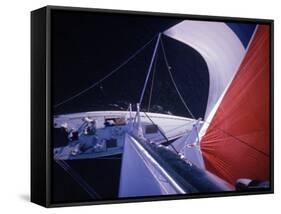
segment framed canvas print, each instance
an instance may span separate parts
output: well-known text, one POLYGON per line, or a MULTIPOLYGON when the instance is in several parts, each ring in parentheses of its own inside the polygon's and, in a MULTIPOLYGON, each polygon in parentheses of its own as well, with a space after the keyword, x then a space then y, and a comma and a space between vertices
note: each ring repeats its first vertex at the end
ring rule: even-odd
POLYGON ((47 207, 93 204, 159 200, 238 195, 273 193, 273 20, 220 17, 123 11, 48 6, 31 12, 31 137, 31 201, 47 207))

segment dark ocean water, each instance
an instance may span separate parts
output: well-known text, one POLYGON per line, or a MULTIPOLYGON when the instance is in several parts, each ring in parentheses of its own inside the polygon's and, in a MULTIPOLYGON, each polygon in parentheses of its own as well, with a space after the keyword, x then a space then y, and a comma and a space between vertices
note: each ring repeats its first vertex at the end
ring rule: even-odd
POLYGON ((74 160, 66 161, 69 166, 84 179, 93 190, 98 194, 100 198, 91 198, 89 194, 64 170, 55 162, 53 164, 53 180, 52 185, 53 193, 53 202, 57 203, 74 202, 82 202, 101 199, 105 200, 116 199, 118 196, 119 180, 121 165, 121 155, 116 155, 109 158, 98 159, 78 160, 74 160))
MULTIPOLYGON (((113 16, 100 13, 95 14, 84 12, 57 11, 52 13, 52 62, 51 66, 52 72, 52 101, 54 105, 70 97, 103 77, 119 65, 138 49, 156 35, 181 21, 181 19, 157 17, 120 15, 113 16)), ((122 110, 127 109, 129 103, 136 104, 139 100, 156 40, 156 37, 147 48, 115 74, 91 90, 71 101, 53 109, 53 114, 62 114, 76 112, 104 110, 122 110)), ((186 103, 196 118, 204 117, 208 95, 209 83, 209 78, 207 66, 203 58, 191 48, 167 37, 163 36, 162 39, 175 81, 186 103)), ((149 111, 191 117, 180 100, 172 83, 163 58, 163 53, 159 47, 156 59, 154 77, 149 79, 142 105, 142 110, 147 111, 151 92, 151 99, 149 111)), ((70 167, 75 171, 104 199, 115 199, 118 195, 118 189, 121 164, 121 155, 110 159, 80 160, 67 161, 70 167)), ((53 202, 77 202, 94 200, 54 161, 52 168, 52 188, 53 202)), ((251 28, 233 23, 229 26, 237 33, 241 34, 243 44, 248 41, 251 28)), ((56 137, 53 141, 56 145, 56 137)))

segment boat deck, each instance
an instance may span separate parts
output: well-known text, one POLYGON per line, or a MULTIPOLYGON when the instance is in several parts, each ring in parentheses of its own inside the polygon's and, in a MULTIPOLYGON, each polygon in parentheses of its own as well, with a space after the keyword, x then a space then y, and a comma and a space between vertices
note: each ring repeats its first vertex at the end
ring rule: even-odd
MULTIPOLYGON (((68 129, 79 130, 83 129, 83 125, 85 124, 85 117, 95 121, 96 130, 94 134, 81 134, 78 141, 70 142, 65 147, 54 148, 54 157, 58 159, 82 159, 95 158, 114 155, 123 153, 125 134, 129 132, 129 126, 128 122, 129 118, 129 112, 125 111, 102 111, 98 112, 88 112, 54 116, 54 127, 57 128, 67 125, 68 129), (121 125, 111 124, 106 124, 107 118, 125 118, 126 123, 121 125), (84 152, 79 151, 81 147, 84 148, 84 152)), ((170 115, 154 113, 146 113, 140 112, 141 124, 145 138, 156 144, 160 144, 172 140, 176 139, 191 131, 196 121, 192 119, 170 115)), ((131 116, 134 117, 136 113, 132 111, 131 116)))

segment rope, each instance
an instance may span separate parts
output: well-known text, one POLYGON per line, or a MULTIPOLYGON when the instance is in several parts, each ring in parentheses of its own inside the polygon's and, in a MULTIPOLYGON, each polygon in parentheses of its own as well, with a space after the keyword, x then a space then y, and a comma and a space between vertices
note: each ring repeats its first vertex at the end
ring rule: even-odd
POLYGON ((169 141, 169 140, 165 134, 159 129, 158 125, 154 123, 154 121, 150 118, 146 112, 143 112, 152 123, 152 124, 156 126, 163 137, 164 137, 167 142, 169 141))
MULTIPOLYGON (((158 125, 154 123, 154 122, 145 111, 144 113, 147 117, 152 123, 152 124, 156 126, 162 136, 165 138, 166 142, 169 142, 169 139, 167 137, 158 126, 158 125)), ((178 152, 172 144, 170 144, 171 148, 178 154, 178 152)))
POLYGON ((171 72, 171 68, 168 62, 166 54, 162 40, 161 41, 161 45, 164 58, 167 69, 169 73, 169 75, 174 86, 183 104, 193 119, 196 119, 194 115, 193 115, 191 111, 188 107, 177 86, 171 72))
MULTIPOLYGON (((167 58, 162 39, 161 40, 161 45, 164 58, 167 68, 168 71, 171 79, 176 90, 181 100, 185 107, 188 111, 190 115, 191 115, 193 119, 195 119, 194 115, 192 113, 185 102, 176 84, 172 75, 171 71, 167 58)), ((239 142, 262 154, 263 155, 269 157, 269 155, 262 151, 261 151, 254 147, 248 144, 247 142, 243 141, 235 136, 218 127, 214 127, 217 129, 218 129, 227 135, 234 138, 235 139, 239 142)), ((202 120, 204 122, 209 124, 210 126, 210 122, 202 120)), ((197 133, 198 135, 198 132, 197 133)))
POLYGON ((70 97, 54 105, 54 108, 56 108, 74 99, 83 94, 91 89, 95 87, 108 78, 119 70, 135 57, 144 49, 152 42, 155 37, 155 36, 144 45, 139 49, 136 52, 123 62, 117 67, 109 73, 99 80, 88 87, 84 89, 70 97))
MULTIPOLYGON (((191 115, 194 120, 195 118, 194 116, 188 107, 179 91, 172 75, 171 71, 166 55, 164 47, 162 40, 161 39, 161 44, 162 50, 164 57, 165 62, 171 79, 178 94, 181 100, 185 107, 188 111, 190 115, 191 115)), ((243 141, 235 136, 218 127, 214 127, 217 129, 218 129, 227 135, 234 138, 235 139, 239 142, 253 149, 259 153, 263 154, 263 155, 268 157, 269 155, 262 151, 261 151, 254 147, 248 144, 247 142, 243 141)), ((204 121, 202 122, 208 123, 210 126, 210 122, 202 120, 204 121)))
MULTIPOLYGON (((267 157, 268 157, 270 156, 266 153, 258 149, 244 141, 233 135, 224 130, 219 127, 215 126, 214 128, 219 130, 223 132, 225 134, 237 140, 238 142, 243 144, 259 153, 267 157)), ((210 125, 211 123, 207 121, 201 120, 204 122, 210 125)))

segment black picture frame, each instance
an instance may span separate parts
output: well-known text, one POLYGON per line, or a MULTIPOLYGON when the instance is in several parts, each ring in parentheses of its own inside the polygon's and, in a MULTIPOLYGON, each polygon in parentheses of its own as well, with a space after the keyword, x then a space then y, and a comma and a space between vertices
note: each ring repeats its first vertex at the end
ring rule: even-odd
POLYGON ((54 207, 82 205, 105 204, 135 202, 197 198, 235 196, 274 193, 274 73, 274 21, 267 19, 257 19, 230 17, 210 16, 178 14, 130 11, 98 9, 71 7, 52 6, 47 6, 31 12, 31 201, 45 207, 54 207), (96 13, 109 14, 117 14, 138 15, 154 17, 166 17, 205 21, 231 21, 236 22, 265 24, 270 26, 270 188, 266 190, 235 192, 227 192, 199 194, 168 196, 146 197, 139 197, 109 200, 61 203, 52 203, 51 192, 52 179, 51 161, 52 152, 51 148, 52 130, 52 99, 52 82, 51 59, 51 14, 53 10, 68 11, 75 11, 96 13))

